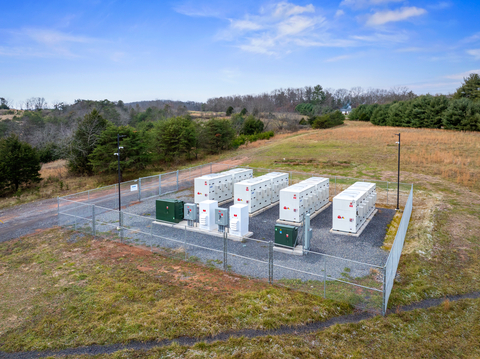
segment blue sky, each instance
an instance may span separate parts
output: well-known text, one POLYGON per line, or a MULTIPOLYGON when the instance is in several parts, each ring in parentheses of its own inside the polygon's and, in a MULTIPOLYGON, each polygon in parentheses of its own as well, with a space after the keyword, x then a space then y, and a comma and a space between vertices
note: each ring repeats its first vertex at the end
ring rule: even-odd
POLYGON ((16 104, 31 97, 44 97, 50 104, 56 101, 72 102, 76 99, 102 99, 130 101, 161 99, 204 101, 211 97, 236 94, 255 94, 282 88, 321 84, 325 88, 389 88, 395 86, 407 86, 416 93, 449 93, 454 91, 469 72, 480 72, 480 4, 476 1, 343 0, 335 1, 227 1, 223 0, 197 1, 2 1, 0 21, 0 96, 11 99, 16 104))

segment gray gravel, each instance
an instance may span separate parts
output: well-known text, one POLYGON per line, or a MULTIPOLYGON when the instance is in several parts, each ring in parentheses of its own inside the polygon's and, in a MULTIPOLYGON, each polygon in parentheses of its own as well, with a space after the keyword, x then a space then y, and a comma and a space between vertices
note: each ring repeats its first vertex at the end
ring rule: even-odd
MULTIPOLYGON (((331 205, 311 221, 312 233, 311 252, 303 256, 295 256, 274 251, 274 279, 310 280, 323 281, 326 272, 327 278, 335 278, 354 282, 375 270, 375 266, 383 266, 389 253, 381 249, 387 226, 395 214, 394 210, 380 209, 359 237, 346 236, 330 233, 332 210, 331 205)), ((172 224, 161 225, 152 223, 155 217, 155 197, 138 202, 134 197, 135 193, 123 196, 130 206, 123 211, 130 213, 124 215, 125 240, 134 243, 173 251, 187 259, 199 261, 218 268, 224 268, 223 238, 204 233, 188 231, 184 229, 174 228, 172 224)), ((268 241, 274 241, 274 229, 278 214, 278 205, 250 219, 250 230, 254 233, 253 238, 239 242, 228 240, 227 246, 228 250, 227 264, 229 269, 239 274, 259 278, 268 278, 268 241)), ((118 211, 101 209, 96 207, 97 231, 118 234, 116 228, 119 222, 118 211)), ((76 219, 76 229, 84 226, 86 231, 91 232, 91 206, 73 204, 67 212, 76 215, 82 214, 86 219, 76 219)), ((186 202, 191 202, 193 198, 191 188, 167 195, 166 197, 180 199, 186 202)), ((73 216, 66 219, 62 216, 62 224, 75 226, 73 216)), ((234 202, 228 202, 221 207, 229 207, 234 202)), ((381 280, 379 276, 378 289, 381 285, 381 280)))

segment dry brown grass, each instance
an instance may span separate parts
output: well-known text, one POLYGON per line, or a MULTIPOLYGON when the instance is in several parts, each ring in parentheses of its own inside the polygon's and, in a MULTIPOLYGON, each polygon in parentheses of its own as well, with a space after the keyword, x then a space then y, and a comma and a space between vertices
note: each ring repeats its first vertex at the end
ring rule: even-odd
POLYGON ((355 146, 360 149, 370 147, 375 158, 381 160, 384 155, 386 160, 393 160, 390 155, 386 156, 385 147, 390 146, 394 150, 396 138, 395 133, 401 132, 402 160, 403 168, 414 173, 426 173, 434 175, 439 175, 443 178, 468 187, 478 187, 480 183, 480 133, 441 130, 385 127, 374 126, 370 123, 354 122, 347 121, 341 130, 337 128, 318 131, 309 136, 305 137, 305 140, 322 141, 337 141, 345 144, 349 147, 355 146))

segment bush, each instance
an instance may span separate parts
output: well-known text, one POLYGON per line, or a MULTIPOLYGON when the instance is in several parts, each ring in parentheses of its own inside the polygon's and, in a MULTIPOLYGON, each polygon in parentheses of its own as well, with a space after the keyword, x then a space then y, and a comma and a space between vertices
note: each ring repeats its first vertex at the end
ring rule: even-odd
POLYGON ((266 131, 268 132, 264 132, 252 135, 240 135, 235 138, 232 142, 232 146, 233 148, 237 148, 247 142, 254 142, 258 140, 264 140, 269 139, 274 136, 274 132, 272 131, 266 131))
POLYGON ((295 107, 295 111, 296 111, 301 114, 307 116, 312 116, 314 113, 314 105, 310 103, 300 103, 295 107))
POLYGON ((242 127, 241 134, 247 135, 251 135, 255 134, 260 133, 262 132, 264 128, 264 124, 261 120, 257 119, 252 115, 251 115, 247 117, 247 118, 244 122, 242 127))
POLYGON ((329 114, 326 114, 321 116, 317 116, 311 119, 312 128, 318 129, 322 129, 329 128, 340 125, 344 123, 345 117, 340 111, 336 111, 329 114))

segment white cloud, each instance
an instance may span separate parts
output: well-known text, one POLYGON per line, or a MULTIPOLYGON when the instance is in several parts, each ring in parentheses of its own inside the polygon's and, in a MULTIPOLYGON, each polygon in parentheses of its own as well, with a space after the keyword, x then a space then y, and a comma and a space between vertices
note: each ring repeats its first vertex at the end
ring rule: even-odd
POLYGON ((457 74, 454 74, 445 76, 446 78, 458 80, 462 80, 467 77, 471 74, 473 73, 480 74, 480 69, 476 70, 472 70, 457 74))
POLYGON ((351 55, 342 55, 340 56, 335 57, 331 58, 330 58, 324 61, 325 62, 335 62, 348 59, 352 57, 351 55))
POLYGON ((480 49, 469 49, 471 50, 467 50, 467 53, 472 56, 474 56, 476 60, 480 59, 480 49))
POLYGON ((449 8, 452 6, 452 3, 446 1, 442 1, 436 4, 428 5, 428 8, 435 10, 441 10, 449 8))
POLYGON ((286 17, 294 15, 296 15, 304 13, 315 13, 315 7, 311 4, 302 7, 302 6, 295 5, 287 2, 281 2, 276 5, 275 10, 273 13, 274 18, 275 17, 286 17))
POLYGON ((346 13, 342 10, 340 9, 336 11, 335 16, 335 17, 339 17, 345 14, 346 13))
POLYGON ((480 32, 478 32, 462 40, 461 43, 472 43, 476 42, 480 40, 480 32))
POLYGON ((420 16, 425 14, 428 12, 424 9, 415 7, 404 7, 397 10, 392 10, 380 11, 373 14, 369 17, 366 23, 367 25, 372 26, 382 25, 390 22, 394 22, 406 20, 412 17, 420 16))
POLYGON ((377 43, 402 43, 408 41, 409 37, 405 32, 399 32, 397 33, 374 33, 370 35, 356 35, 351 37, 355 40, 359 40, 364 42, 377 43))
POLYGON ((405 48, 397 49, 396 52, 404 53, 405 52, 420 52, 425 51, 425 48, 417 47, 409 47, 405 48))
POLYGON ((386 4, 393 2, 402 2, 405 0, 343 0, 340 4, 340 6, 346 6, 354 8, 363 8, 377 5, 386 4))
POLYGON ((235 21, 232 21, 231 26, 232 28, 240 30, 259 30, 263 28, 264 27, 260 24, 256 23, 252 21, 246 20, 239 20, 235 21))

